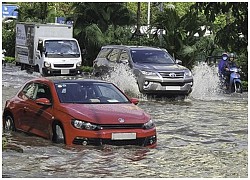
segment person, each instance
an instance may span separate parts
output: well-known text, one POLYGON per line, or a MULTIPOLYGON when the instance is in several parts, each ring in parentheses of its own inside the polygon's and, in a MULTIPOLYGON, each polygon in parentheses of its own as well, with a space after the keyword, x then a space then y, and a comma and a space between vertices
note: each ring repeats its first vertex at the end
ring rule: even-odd
POLYGON ((2 65, 5 66, 6 66, 5 56, 6 50, 4 49, 2 49, 2 65))
POLYGON ((234 60, 235 60, 235 54, 234 53, 230 53, 229 57, 228 66, 227 64, 228 68, 227 66, 228 70, 233 67, 237 67, 237 66, 234 60))
POLYGON ((234 53, 230 53, 229 57, 229 61, 226 62, 223 67, 224 71, 224 74, 225 80, 228 84, 230 80, 230 73, 231 75, 230 68, 237 67, 237 66, 234 60, 235 58, 235 57, 234 53))
POLYGON ((229 57, 227 53, 223 53, 222 55, 222 59, 220 61, 218 65, 218 71, 220 78, 221 78, 226 75, 226 69, 228 66, 228 61, 229 57))

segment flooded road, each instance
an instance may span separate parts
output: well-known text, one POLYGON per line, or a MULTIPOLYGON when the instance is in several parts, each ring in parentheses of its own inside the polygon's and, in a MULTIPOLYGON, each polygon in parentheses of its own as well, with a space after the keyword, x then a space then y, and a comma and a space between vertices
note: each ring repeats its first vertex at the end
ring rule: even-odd
MULTIPOLYGON (((190 96, 184 100, 154 99, 148 99, 141 97, 140 102, 138 106, 150 114, 155 121, 157 129, 158 144, 156 148, 152 149, 132 146, 119 147, 106 145, 101 147, 87 146, 75 146, 71 147, 54 144, 47 140, 37 137, 18 132, 6 135, 9 143, 17 146, 23 149, 23 153, 9 150, 2 152, 2 173, 3 177, 19 178, 24 177, 32 178, 43 177, 71 178, 78 177, 113 178, 117 177, 148 178, 180 178, 184 177, 191 178, 218 178, 222 177, 229 178, 233 178, 237 177, 244 178, 248 178, 248 96, 247 92, 240 94, 221 94, 216 91, 216 87, 214 87, 213 76, 200 77, 209 70, 208 67, 198 67, 195 71, 194 77, 195 83, 194 90, 190 96)), ((4 107, 5 100, 13 96, 23 83, 29 79, 41 76, 38 74, 28 74, 17 67, 8 66, 3 68, 2 79, 2 104, 4 107)), ((127 85, 128 90, 131 84, 127 85)))

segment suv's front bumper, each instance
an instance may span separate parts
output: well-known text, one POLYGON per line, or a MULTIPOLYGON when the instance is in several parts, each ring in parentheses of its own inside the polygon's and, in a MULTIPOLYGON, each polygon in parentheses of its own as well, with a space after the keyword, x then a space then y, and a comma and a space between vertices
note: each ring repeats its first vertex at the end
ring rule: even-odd
POLYGON ((175 78, 171 79, 169 78, 165 78, 159 79, 159 77, 143 76, 138 78, 138 84, 140 92, 145 93, 167 94, 186 95, 190 94, 192 91, 193 82, 193 78, 192 77, 188 78, 175 78))

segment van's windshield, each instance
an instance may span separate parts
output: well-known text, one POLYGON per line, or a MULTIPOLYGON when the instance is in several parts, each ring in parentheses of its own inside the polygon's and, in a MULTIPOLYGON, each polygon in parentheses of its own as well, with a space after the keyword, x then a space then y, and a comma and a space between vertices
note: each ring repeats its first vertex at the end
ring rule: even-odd
POLYGON ((46 40, 45 43, 45 56, 47 57, 56 58, 60 58, 65 57, 63 58, 72 57, 80 57, 80 52, 76 41, 72 40, 46 40))
POLYGON ((160 64, 174 64, 174 60, 173 59, 166 51, 160 50, 143 50, 137 49, 139 50, 131 50, 131 54, 132 60, 134 63, 143 63, 160 64))

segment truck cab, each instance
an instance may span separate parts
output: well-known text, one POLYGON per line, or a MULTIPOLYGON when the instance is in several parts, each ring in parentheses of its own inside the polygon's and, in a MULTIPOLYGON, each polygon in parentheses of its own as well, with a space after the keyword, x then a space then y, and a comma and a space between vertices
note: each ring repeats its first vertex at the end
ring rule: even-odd
POLYGON ((81 55, 79 46, 77 41, 73 38, 39 38, 38 41, 36 52, 35 60, 35 64, 38 68, 39 72, 44 75, 59 75, 76 74, 80 74, 81 72, 81 55))

